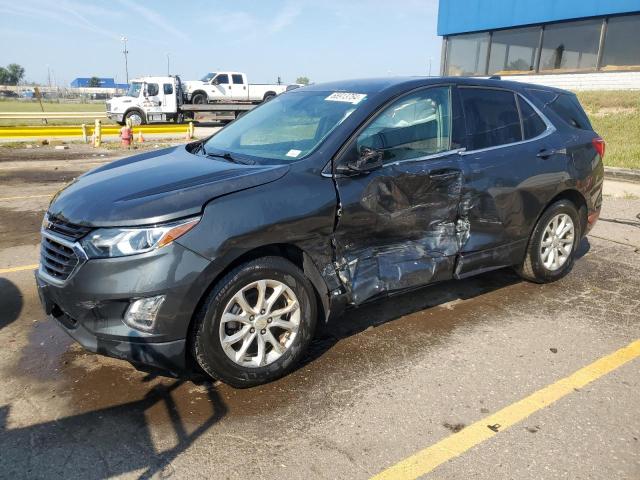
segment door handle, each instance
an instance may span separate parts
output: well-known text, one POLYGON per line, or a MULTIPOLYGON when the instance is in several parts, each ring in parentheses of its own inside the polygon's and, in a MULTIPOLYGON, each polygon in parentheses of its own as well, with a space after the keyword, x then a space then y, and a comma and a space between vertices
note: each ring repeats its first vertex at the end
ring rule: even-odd
POLYGON ((562 148, 560 149, 543 149, 541 150, 537 153, 537 157, 544 159, 548 158, 553 155, 560 154, 566 154, 566 148, 562 148))

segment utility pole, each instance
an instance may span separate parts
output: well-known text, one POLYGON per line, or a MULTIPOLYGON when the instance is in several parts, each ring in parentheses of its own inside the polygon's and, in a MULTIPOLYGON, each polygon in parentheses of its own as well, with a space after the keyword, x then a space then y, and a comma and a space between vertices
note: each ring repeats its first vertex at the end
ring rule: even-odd
POLYGON ((166 53, 167 63, 167 76, 170 76, 170 57, 169 53, 166 53))
POLYGON ((128 53, 127 46, 127 37, 122 35, 121 40, 123 43, 123 52, 125 60, 125 65, 126 81, 127 85, 129 83, 128 76, 128 60, 127 56, 129 52, 128 53))
POLYGON ((51 87, 51 70, 49 65, 47 65, 48 79, 48 87, 51 87))

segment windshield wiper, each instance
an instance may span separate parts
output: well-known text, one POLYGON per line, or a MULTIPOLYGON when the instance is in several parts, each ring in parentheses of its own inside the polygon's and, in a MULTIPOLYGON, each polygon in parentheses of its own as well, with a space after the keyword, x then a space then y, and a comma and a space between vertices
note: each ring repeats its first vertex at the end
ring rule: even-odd
POLYGON ((230 162, 235 163, 247 165, 253 165, 256 163, 246 159, 240 159, 231 155, 229 152, 219 153, 207 153, 204 148, 204 145, 202 145, 202 150, 204 154, 208 157, 212 157, 221 158, 230 162))

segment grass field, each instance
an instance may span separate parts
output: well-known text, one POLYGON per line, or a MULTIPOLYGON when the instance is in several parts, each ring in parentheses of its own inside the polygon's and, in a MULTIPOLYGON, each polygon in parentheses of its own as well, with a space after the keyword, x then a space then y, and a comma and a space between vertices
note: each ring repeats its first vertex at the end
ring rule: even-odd
MULTIPOLYGON (((105 102, 95 103, 60 103, 43 101, 42 105, 45 112, 105 112, 105 102)), ((12 100, 0 99, 0 112, 40 112, 41 108, 39 102, 30 100, 12 100)), ((0 126, 42 125, 42 121, 38 119, 31 120, 27 119, 18 119, 14 120, 4 119, 0 119, 0 126)), ((92 123, 91 119, 50 119, 46 124, 53 125, 77 125, 81 123, 92 123)), ((107 119, 102 119, 103 123, 112 123, 107 119)))
POLYGON ((578 98, 587 112, 594 128, 606 141, 606 152, 604 161, 605 165, 626 168, 640 169, 640 91, 588 91, 578 93, 578 98))

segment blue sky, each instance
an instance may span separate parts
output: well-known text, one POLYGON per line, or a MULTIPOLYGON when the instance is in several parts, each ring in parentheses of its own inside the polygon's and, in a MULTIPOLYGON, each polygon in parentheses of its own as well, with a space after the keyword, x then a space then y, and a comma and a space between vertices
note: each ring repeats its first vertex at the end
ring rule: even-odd
POLYGON ((432 74, 438 75, 441 41, 436 34, 437 0, 308 0, 144 1, 113 0, 97 2, 74 0, 0 0, 0 66, 14 62, 25 66, 27 80, 46 83, 48 65, 57 85, 67 85, 73 78, 89 76, 112 77, 124 83, 125 75, 120 36, 127 35, 129 55, 129 76, 166 73, 167 52, 170 58, 171 74, 181 74, 183 79, 199 78, 208 71, 233 70, 246 72, 252 82, 274 82, 279 75, 286 82, 292 82, 302 74, 317 82, 348 78, 393 75, 428 75, 430 58, 432 74))

